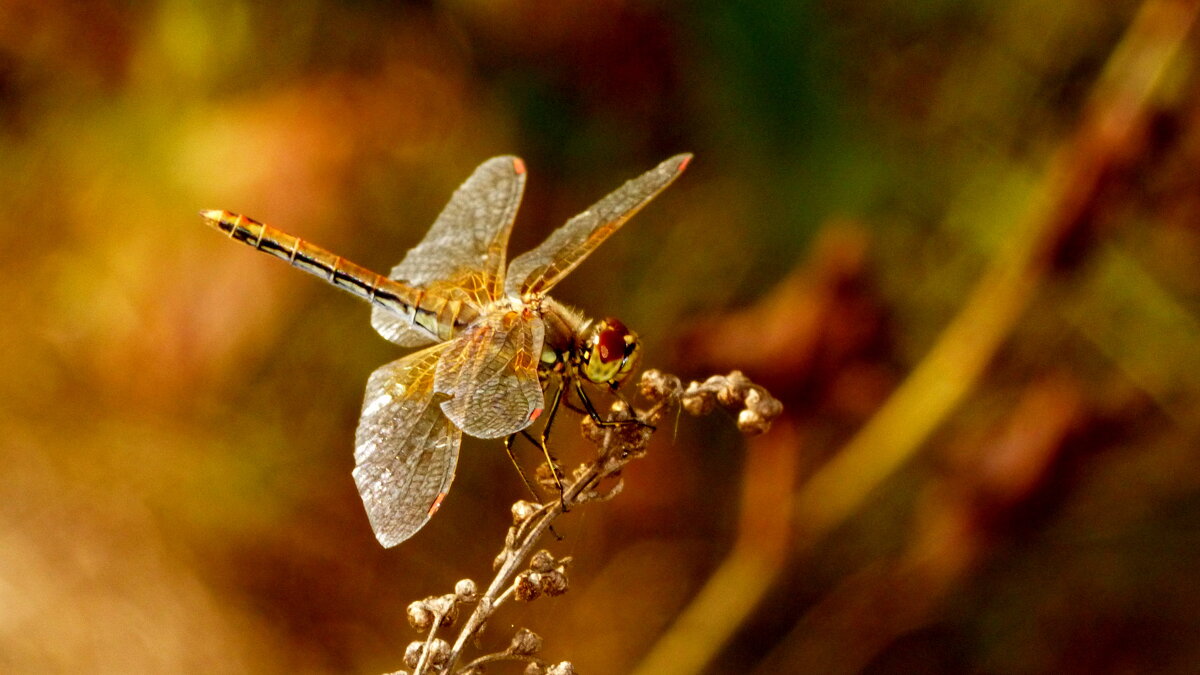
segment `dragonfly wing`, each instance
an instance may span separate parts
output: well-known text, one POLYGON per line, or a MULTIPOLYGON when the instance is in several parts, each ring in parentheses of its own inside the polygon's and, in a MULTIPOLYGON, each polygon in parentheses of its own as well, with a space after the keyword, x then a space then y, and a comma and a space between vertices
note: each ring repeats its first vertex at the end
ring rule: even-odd
MULTIPOLYGON (((425 287, 440 281, 459 280, 461 285, 474 287, 469 301, 480 307, 499 296, 502 290, 508 238, 523 192, 526 175, 523 162, 518 157, 502 156, 486 161, 457 189, 420 244, 410 250, 388 276, 415 286, 425 287), (470 276, 473 283, 464 283, 470 276)), ((377 307, 372 314, 372 325, 386 339, 404 346, 421 346, 431 343, 427 333, 414 329, 407 320, 377 307)))
POLYGON ((435 391, 453 397, 441 403, 441 410, 463 431, 479 438, 494 438, 510 435, 528 426, 540 413, 544 405, 544 394, 538 375, 538 366, 544 338, 544 324, 540 318, 516 311, 489 314, 450 343, 440 359, 435 379, 435 391))
POLYGON ((354 477, 375 535, 384 548, 394 546, 416 533, 436 511, 453 480, 462 434, 443 414, 440 405, 447 397, 434 391, 433 386, 438 360, 447 345, 439 344, 380 367, 370 376, 356 437, 354 477))
POLYGON ((509 267, 505 283, 507 294, 517 296, 548 291, 581 262, 598 246, 675 179, 686 167, 692 156, 688 154, 680 154, 665 161, 653 169, 626 183, 552 233, 540 246, 513 259, 509 267))

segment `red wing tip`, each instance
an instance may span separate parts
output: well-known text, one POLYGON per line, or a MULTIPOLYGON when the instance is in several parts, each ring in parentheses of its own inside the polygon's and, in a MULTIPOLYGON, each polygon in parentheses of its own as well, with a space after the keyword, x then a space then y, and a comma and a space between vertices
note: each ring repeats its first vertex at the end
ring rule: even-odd
POLYGON ((522 159, 514 156, 513 161, 513 169, 516 174, 521 175, 526 173, 526 168, 524 163, 522 159))
POLYGON ((530 423, 534 421, 542 414, 543 410, 542 408, 535 408, 530 414, 529 419, 530 423))
POLYGON ((447 492, 440 492, 436 497, 433 503, 429 508, 428 513, 429 516, 433 516, 439 509, 443 501, 447 495, 447 492))
POLYGON ((689 153, 684 155, 679 165, 677 170, 680 172, 684 171, 693 159, 693 155, 689 153))

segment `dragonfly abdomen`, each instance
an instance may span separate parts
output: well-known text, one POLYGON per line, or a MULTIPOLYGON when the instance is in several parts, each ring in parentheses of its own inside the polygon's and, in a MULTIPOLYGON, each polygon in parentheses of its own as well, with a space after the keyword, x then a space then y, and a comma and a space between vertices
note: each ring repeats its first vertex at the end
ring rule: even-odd
POLYGON ((382 276, 305 240, 244 216, 227 211, 211 210, 200 214, 211 225, 234 239, 288 263, 292 266, 316 276, 373 304, 381 306, 427 332, 432 339, 445 339, 439 332, 440 315, 446 312, 445 302, 427 296, 423 290, 382 276))

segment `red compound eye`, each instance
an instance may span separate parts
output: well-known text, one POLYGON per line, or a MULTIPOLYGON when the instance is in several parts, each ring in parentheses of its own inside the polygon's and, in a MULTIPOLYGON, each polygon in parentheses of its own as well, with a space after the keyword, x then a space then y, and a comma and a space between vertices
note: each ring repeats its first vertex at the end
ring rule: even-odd
POLYGON ((602 363, 610 363, 624 357, 629 331, 621 322, 615 319, 607 319, 597 335, 596 352, 602 363))

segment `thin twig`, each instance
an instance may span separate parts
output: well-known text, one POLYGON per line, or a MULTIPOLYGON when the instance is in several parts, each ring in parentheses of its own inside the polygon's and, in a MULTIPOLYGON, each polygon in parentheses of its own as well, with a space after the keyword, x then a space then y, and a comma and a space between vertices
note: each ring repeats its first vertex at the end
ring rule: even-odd
POLYGON ((646 370, 639 383, 639 394, 651 404, 644 410, 631 409, 628 404, 618 400, 608 424, 601 426, 584 417, 584 434, 600 448, 596 458, 579 466, 565 483, 563 494, 540 506, 518 501, 513 507, 514 522, 507 535, 504 548, 496 560, 497 569, 485 592, 477 597, 473 581, 459 581, 455 594, 428 598, 409 605, 409 620, 419 629, 429 629, 423 642, 410 643, 405 660, 415 668, 414 675, 455 672, 474 673, 485 662, 504 660, 523 660, 542 668, 543 673, 565 675, 574 672, 569 662, 548 665, 533 655, 541 646, 541 638, 526 630, 520 631, 507 651, 476 658, 458 671, 453 670, 470 640, 477 637, 495 611, 509 599, 531 600, 541 594, 556 595, 566 591, 565 569, 570 559, 556 559, 546 551, 533 552, 556 518, 566 510, 585 503, 610 499, 620 491, 621 483, 604 493, 594 489, 604 480, 615 476, 631 461, 644 455, 654 429, 673 409, 680 408, 694 415, 705 415, 719 406, 737 412, 737 426, 746 434, 764 433, 783 408, 770 394, 737 371, 725 376, 714 376, 703 382, 692 382, 685 388, 677 377, 646 370), (459 604, 474 603, 474 608, 450 647, 436 637, 437 627, 454 622, 459 604))

